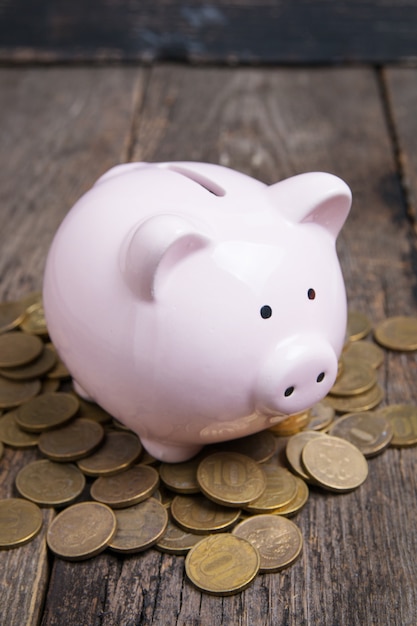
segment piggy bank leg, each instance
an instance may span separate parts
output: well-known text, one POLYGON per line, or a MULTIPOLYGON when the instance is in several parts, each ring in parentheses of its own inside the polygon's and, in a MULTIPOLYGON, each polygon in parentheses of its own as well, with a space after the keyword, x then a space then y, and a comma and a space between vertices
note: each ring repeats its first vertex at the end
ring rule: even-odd
POLYGON ((94 402, 94 401, 79 383, 74 379, 73 380, 73 386, 75 391, 79 396, 85 400, 90 402, 94 402))
POLYGON ((175 463, 186 461, 192 458, 201 450, 203 446, 197 445, 181 445, 167 444, 147 438, 141 437, 141 441, 147 452, 157 459, 164 462, 175 463))

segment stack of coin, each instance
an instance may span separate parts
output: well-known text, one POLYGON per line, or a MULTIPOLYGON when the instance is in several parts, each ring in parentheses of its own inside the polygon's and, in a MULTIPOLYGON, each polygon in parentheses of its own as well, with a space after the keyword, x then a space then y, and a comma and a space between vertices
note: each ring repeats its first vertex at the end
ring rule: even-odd
MULTIPOLYGON (((417 406, 398 405, 371 412, 383 398, 374 373, 384 359, 383 350, 365 338, 373 328, 364 314, 349 313, 348 337, 334 388, 326 399, 300 414, 289 416, 268 431, 237 440, 209 446, 193 460, 177 464, 160 463, 143 451, 139 438, 98 406, 82 400, 72 390, 69 374, 48 338, 40 294, 31 294, 22 301, 0 305, 0 410, 0 458, 4 447, 18 448, 37 447, 40 458, 27 464, 16 476, 16 488, 20 497, 0 500, 0 549, 17 547, 33 539, 41 530, 42 518, 39 506, 52 506, 60 510, 46 532, 48 547, 59 557, 71 560, 89 559, 106 549, 128 554, 143 551, 153 546, 170 554, 186 555, 185 569, 190 580, 204 592, 227 596, 246 588, 259 572, 276 572, 293 563, 301 553, 303 541, 299 528, 290 520, 308 502, 308 483, 332 491, 347 492, 360 486, 369 473, 366 458, 382 452, 389 446, 417 445, 417 406), (281 459, 282 441, 287 455, 281 459), (336 420, 335 412, 344 414, 336 420)), ((415 349, 414 322, 396 318, 377 327, 374 337, 381 346, 399 350, 415 349)))

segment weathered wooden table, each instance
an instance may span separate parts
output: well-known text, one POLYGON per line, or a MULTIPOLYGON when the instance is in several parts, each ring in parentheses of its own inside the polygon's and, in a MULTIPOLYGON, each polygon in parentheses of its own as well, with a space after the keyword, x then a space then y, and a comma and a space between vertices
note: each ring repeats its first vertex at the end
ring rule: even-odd
MULTIPOLYGON (((376 323, 391 315, 417 313, 417 70, 411 67, 221 68, 164 64, 151 67, 2 67, 0 71, 0 298, 15 299, 34 289, 40 289, 47 250, 57 226, 76 199, 111 165, 130 160, 203 160, 227 165, 269 182, 308 170, 326 170, 343 177, 353 189, 353 210, 337 243, 351 308, 364 312, 376 323)), ((41 623, 46 626, 124 626, 136 624, 225 625, 415 625, 417 621, 417 448, 391 449, 369 461, 370 476, 362 487, 342 496, 313 490, 305 508, 294 518, 305 538, 303 555, 291 568, 273 575, 260 575, 246 591, 231 597, 214 597, 199 593, 184 576, 183 558, 154 551, 123 558, 107 552, 87 562, 71 563, 50 556, 45 548, 45 529, 55 512, 44 508, 44 530, 33 542, 19 549, 0 552, 0 624, 10 626, 41 623)), ((417 403, 417 354, 387 352, 378 374, 386 394, 384 403, 417 403)), ((14 479, 19 468, 38 453, 7 449, 0 465, 0 498, 15 495, 14 479)))

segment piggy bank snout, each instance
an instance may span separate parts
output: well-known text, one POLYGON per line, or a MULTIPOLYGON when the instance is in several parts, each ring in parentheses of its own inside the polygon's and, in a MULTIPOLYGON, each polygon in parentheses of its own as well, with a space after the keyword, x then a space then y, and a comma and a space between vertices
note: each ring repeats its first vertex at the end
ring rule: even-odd
POLYGON ((338 357, 330 344, 313 337, 306 337, 301 340, 299 338, 291 343, 277 348, 267 361, 260 375, 258 387, 258 409, 266 413, 279 413, 290 414, 305 410, 323 398, 332 387, 336 378, 338 366, 338 357))

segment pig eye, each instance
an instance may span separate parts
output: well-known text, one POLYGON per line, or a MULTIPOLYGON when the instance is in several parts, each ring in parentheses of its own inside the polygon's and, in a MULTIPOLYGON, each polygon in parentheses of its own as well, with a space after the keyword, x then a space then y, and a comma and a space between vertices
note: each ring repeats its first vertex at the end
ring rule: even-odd
POLYGON ((309 288, 307 293, 308 297, 310 300, 314 300, 316 296, 316 293, 314 289, 313 288, 309 288))
POLYGON ((271 317, 272 315, 272 308, 268 305, 263 305, 260 310, 260 314, 263 319, 267 319, 271 317))

